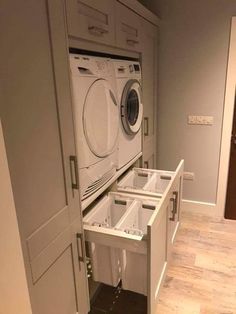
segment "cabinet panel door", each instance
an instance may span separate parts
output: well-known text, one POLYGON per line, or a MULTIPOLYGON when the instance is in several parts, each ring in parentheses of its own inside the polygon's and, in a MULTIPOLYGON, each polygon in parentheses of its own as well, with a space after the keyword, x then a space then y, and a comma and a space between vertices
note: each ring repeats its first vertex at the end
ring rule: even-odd
POLYGON ((142 27, 141 22, 142 18, 128 8, 118 2, 116 2, 116 44, 119 48, 123 48, 128 50, 137 51, 141 51, 141 31, 142 27))
MULTIPOLYGON (((5 34, 2 38, 2 58, 6 61, 2 67, 2 87, 4 91, 0 109, 16 208, 31 299, 33 312, 39 314, 46 314, 38 304, 46 304, 45 294, 39 282, 46 281, 50 289, 55 286, 56 274, 60 271, 52 272, 50 276, 48 270, 55 265, 68 275, 66 287, 73 289, 79 308, 75 310, 82 314, 88 313, 87 282, 85 264, 78 262, 78 255, 76 243, 76 234, 83 235, 79 196, 78 190, 72 189, 71 171, 76 171, 69 157, 75 155, 75 146, 72 111, 71 106, 70 83, 64 12, 64 4, 63 0, 47 1, 43 0, 35 1, 30 5, 26 2, 10 1, 3 1, 2 8, 4 13, 1 17, 0 25, 5 34), (64 254, 68 247, 72 248, 69 253, 64 254), (63 263, 55 262, 62 257, 63 263), (47 250, 50 246, 54 250, 47 250), (62 241, 57 241, 61 237, 62 241), (36 266, 36 261, 40 261, 36 266)), ((70 308, 73 314, 74 301, 66 297, 62 302, 66 303, 59 313, 69 314, 62 309, 70 308)), ((51 303, 60 301, 51 298, 51 303)))
MULTIPOLYGON (((152 147, 152 150, 154 155, 154 159, 156 159, 156 115, 157 107, 156 109, 157 101, 157 49, 158 29, 147 21, 143 20, 142 23, 143 27, 142 40, 142 76, 143 98, 143 110, 144 108, 143 117, 143 154, 152 147)), ((156 160, 153 165, 156 166, 156 160)))
POLYGON ((167 250, 167 240, 168 208, 169 200, 170 196, 170 192, 168 192, 163 199, 162 204, 158 212, 152 218, 148 225, 148 238, 149 238, 147 255, 148 261, 148 267, 147 271, 148 277, 148 309, 147 313, 150 314, 157 313, 157 306, 160 290, 164 281, 167 268, 168 253, 167 250))
POLYGON ((147 142, 145 144, 143 140, 143 151, 142 160, 142 164, 144 168, 153 169, 157 168, 156 167, 156 156, 155 147, 156 147, 154 139, 156 139, 153 137, 147 142))
POLYGON ((64 252, 54 262, 46 271, 43 276, 39 278, 34 288, 34 297, 35 305, 36 309, 37 309, 35 313, 44 313, 71 314, 75 314, 77 311, 77 306, 76 301, 77 297, 75 293, 74 284, 74 272, 72 260, 73 260, 73 254, 72 247, 68 246, 64 252))
POLYGON ((171 189, 171 193, 172 193, 168 209, 168 255, 170 256, 173 245, 174 244, 177 233, 180 223, 181 216, 182 198, 183 173, 184 166, 184 162, 182 161, 181 161, 176 170, 174 179, 172 185, 171 189))
POLYGON ((153 151, 152 154, 149 156, 145 156, 144 154, 144 159, 143 164, 144 168, 150 169, 154 169, 154 165, 155 155, 153 151))
POLYGON ((68 34, 71 36, 88 40, 107 44, 114 45, 115 41, 115 1, 111 0, 66 0, 67 20, 68 30, 68 34))

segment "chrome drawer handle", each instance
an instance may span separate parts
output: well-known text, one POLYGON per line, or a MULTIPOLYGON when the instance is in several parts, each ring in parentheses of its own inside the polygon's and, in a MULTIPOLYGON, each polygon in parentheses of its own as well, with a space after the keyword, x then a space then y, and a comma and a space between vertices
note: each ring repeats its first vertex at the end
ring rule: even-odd
POLYGON ((92 25, 93 26, 89 26, 88 29, 91 34, 96 35, 103 36, 105 34, 109 33, 109 31, 101 27, 96 26, 92 25))
POLYGON ((82 233, 78 233, 76 234, 77 244, 78 258, 79 264, 79 268, 81 271, 81 262, 84 263, 86 262, 86 255, 83 243, 83 235, 82 233), (80 252, 81 250, 82 255, 81 257, 80 252))
POLYGON ((175 214, 177 214, 178 206, 178 191, 174 191, 173 193, 175 201, 174 200, 175 204, 175 214))
POLYGON ((144 117, 144 136, 148 136, 149 134, 149 118, 148 117, 144 117))
POLYGON ((171 198, 170 201, 173 202, 173 207, 172 212, 171 210, 172 216, 168 219, 171 221, 175 221, 175 215, 177 214, 178 204, 178 191, 174 191, 173 193, 174 197, 171 198))
POLYGON ((175 198, 171 198, 170 201, 173 202, 173 206, 172 211, 171 210, 172 216, 168 219, 171 221, 175 221, 175 198))
POLYGON ((126 41, 128 45, 132 45, 132 46, 140 43, 138 42, 140 41, 133 39, 127 38, 126 41))
POLYGON ((78 172, 77 157, 73 155, 71 155, 69 159, 70 159, 70 164, 71 180, 71 185, 73 190, 78 190, 79 188, 78 172))

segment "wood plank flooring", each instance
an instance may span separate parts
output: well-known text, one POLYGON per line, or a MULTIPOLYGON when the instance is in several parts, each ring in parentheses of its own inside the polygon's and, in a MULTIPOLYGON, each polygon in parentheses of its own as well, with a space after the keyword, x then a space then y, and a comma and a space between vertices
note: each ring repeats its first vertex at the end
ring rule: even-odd
POLYGON ((182 222, 173 251, 172 261, 167 273, 167 277, 160 295, 160 297, 157 314, 236 314, 236 221, 225 220, 221 220, 202 215, 187 213, 182 213, 182 222))

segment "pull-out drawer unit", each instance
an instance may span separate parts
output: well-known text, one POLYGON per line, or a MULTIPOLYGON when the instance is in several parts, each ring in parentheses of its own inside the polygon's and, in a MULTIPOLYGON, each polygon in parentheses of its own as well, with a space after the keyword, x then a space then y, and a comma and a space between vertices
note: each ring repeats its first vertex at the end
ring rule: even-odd
POLYGON ((118 191, 122 191, 125 192, 142 194, 157 197, 161 197, 172 180, 176 172, 171 172, 155 170, 151 169, 139 168, 134 168, 128 172, 123 179, 118 182, 118 191))
POLYGON ((142 195, 158 198, 166 197, 165 196, 166 191, 171 191, 171 195, 168 211, 168 255, 170 255, 171 251, 179 225, 180 219, 180 214, 182 194, 182 185, 183 175, 184 161, 182 160, 179 164, 175 171, 167 171, 150 169, 146 169, 134 168, 130 171, 118 182, 117 186, 117 190, 121 192, 134 193, 142 195))
POLYGON ((168 261, 170 243, 173 236, 174 228, 171 223, 177 218, 179 222, 179 210, 181 195, 183 164, 183 160, 179 165, 175 172, 171 172, 141 169, 134 169, 124 177, 118 184, 118 189, 122 189, 127 192, 111 192, 107 194, 96 203, 84 218, 84 229, 92 264, 94 280, 115 286, 122 280, 122 288, 146 295, 148 299, 148 305, 147 314, 155 314, 159 291, 164 279, 168 261), (172 231, 172 235, 168 234, 172 231), (151 187, 149 191, 148 186, 151 187))
POLYGON ((102 199, 91 211, 84 219, 84 228, 89 247, 93 270, 93 276, 95 280, 116 286, 121 279, 122 281, 122 288, 143 294, 154 299, 157 295, 163 279, 167 262, 167 240, 166 236, 167 228, 167 216, 166 205, 160 200, 148 197, 121 193, 111 192, 102 199))

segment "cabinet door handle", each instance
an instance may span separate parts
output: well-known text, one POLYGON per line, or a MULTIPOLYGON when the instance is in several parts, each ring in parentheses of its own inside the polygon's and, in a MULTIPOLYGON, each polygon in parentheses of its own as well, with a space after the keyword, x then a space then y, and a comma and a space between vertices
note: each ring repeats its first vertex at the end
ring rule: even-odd
POLYGON ((128 45, 132 45, 132 46, 140 43, 139 42, 139 41, 134 39, 128 38, 127 37, 126 41, 128 45))
POLYGON ((78 258, 79 264, 79 268, 81 271, 81 262, 84 263, 86 262, 86 255, 84 247, 83 235, 82 233, 78 233, 76 234, 77 244, 78 258))
POLYGON ((173 215, 168 219, 171 221, 175 221, 175 198, 170 198, 170 201, 173 202, 171 214, 173 215))
POLYGON ((173 193, 175 201, 174 200, 175 208, 174 206, 175 210, 175 214, 177 214, 178 206, 178 191, 174 191, 173 193))
POLYGON ((70 158, 70 165, 71 179, 71 183, 72 189, 76 189, 77 190, 79 189, 78 176, 78 172, 77 157, 71 155, 70 158))
POLYGON ((149 118, 148 117, 144 117, 144 136, 148 136, 149 134, 149 118))
POLYGON ((149 166, 149 162, 148 161, 144 161, 143 165, 144 163, 144 168, 147 168, 148 170, 149 166))
POLYGON ((173 208, 171 212, 172 213, 172 217, 169 218, 170 221, 175 221, 175 215, 177 214, 178 204, 178 191, 174 191, 173 194, 174 197, 171 198, 170 201, 173 202, 173 208))
POLYGON ((94 35, 103 36, 103 35, 108 33, 109 31, 106 29, 99 26, 92 25, 88 27, 89 32, 94 35))

